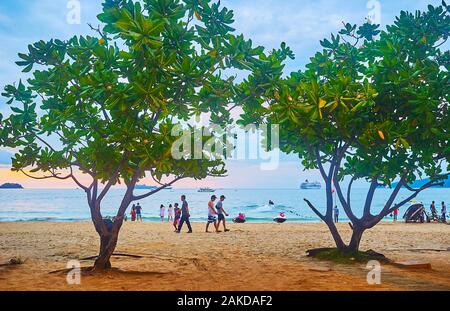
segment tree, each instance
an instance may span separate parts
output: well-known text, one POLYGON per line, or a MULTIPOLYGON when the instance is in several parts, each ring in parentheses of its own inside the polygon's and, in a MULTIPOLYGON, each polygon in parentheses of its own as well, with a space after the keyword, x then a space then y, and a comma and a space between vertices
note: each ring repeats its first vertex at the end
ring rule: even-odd
MULTIPOLYGON (((448 175, 450 152, 449 137, 449 79, 450 55, 448 50, 441 50, 449 36, 450 30, 449 8, 444 1, 440 7, 429 6, 427 11, 412 13, 402 12, 393 25, 388 26, 385 31, 378 30, 379 26, 367 23, 359 27, 349 24, 337 35, 320 42, 324 50, 314 55, 304 71, 295 72, 278 84, 270 94, 262 94, 253 101, 259 103, 258 108, 245 105, 241 123, 265 122, 280 125, 280 144, 283 151, 298 155, 306 169, 319 169, 326 186, 326 209, 325 214, 309 200, 304 199, 308 206, 327 224, 338 249, 345 254, 358 252, 363 233, 376 225, 394 210, 403 206, 427 188, 437 185, 448 175), (333 221, 333 183, 340 202, 351 223, 353 233, 349 244, 345 243, 333 221), (370 185, 361 215, 356 214, 352 204, 352 183, 362 179, 368 181, 370 185), (392 186, 395 180, 399 181, 382 209, 374 214, 372 203, 375 192, 381 186, 392 186), (414 189, 408 184, 423 175, 431 176, 431 181, 419 189, 414 189), (398 201, 397 197, 402 187, 412 192, 406 199, 398 201), (349 182, 346 193, 341 185, 345 177, 349 182)), ((251 89, 255 87, 249 78, 241 87, 251 89)))
MULTIPOLYGON (((110 259, 115 249, 126 210, 132 202, 146 198, 184 178, 204 179, 208 176, 221 176, 226 172, 221 158, 204 156, 201 160, 186 156, 176 161, 172 156, 172 147, 177 138, 171 134, 181 123, 185 127, 189 117, 209 112, 214 123, 227 123, 230 117, 229 104, 235 98, 234 77, 224 78, 224 72, 229 69, 240 70, 258 66, 263 48, 252 48, 252 41, 233 35, 233 12, 210 0, 148 0, 142 1, 106 0, 103 5, 103 11, 98 17, 104 27, 93 28, 97 36, 80 36, 64 41, 60 40, 40 41, 29 46, 28 54, 18 54, 21 59, 17 64, 24 67, 23 72, 33 72, 27 84, 7 85, 3 94, 11 107, 11 113, 7 119, 0 115, 0 145, 17 149, 13 162, 13 170, 22 172, 31 178, 72 180, 85 191, 93 222, 100 239, 99 255, 93 268, 100 271, 111 267, 110 259), (127 186, 111 229, 106 225, 101 210, 103 200, 113 186, 122 182, 127 186), (148 174, 161 186, 143 195, 134 194, 135 185, 148 174), (93 182, 83 185, 79 173, 87 175, 93 182)), ((187 130, 193 133, 195 129, 190 125, 187 130)), ((201 143, 210 138, 203 135, 201 143)))

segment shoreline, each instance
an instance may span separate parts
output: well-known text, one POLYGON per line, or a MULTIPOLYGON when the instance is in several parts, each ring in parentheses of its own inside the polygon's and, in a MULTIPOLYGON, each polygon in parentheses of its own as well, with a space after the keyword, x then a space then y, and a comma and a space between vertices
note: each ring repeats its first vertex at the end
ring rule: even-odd
MULTIPOLYGON (((65 219, 57 220, 53 219, 49 218, 44 218, 41 220, 20 220, 6 221, 0 220, 0 224, 21 223, 92 223, 92 219, 79 219, 69 220, 65 219)), ((320 220, 289 220, 282 224, 278 225, 286 225, 290 224, 294 225, 309 224, 324 224, 324 222, 320 220)), ((278 224, 271 220, 263 220, 259 221, 253 219, 243 224, 243 225, 262 224, 278 224)), ((150 220, 143 217, 143 223, 158 224, 173 224, 167 221, 162 222, 155 217, 155 219, 150 220)), ((207 224, 207 218, 204 219, 191 219, 190 222, 196 224, 207 224)), ((379 223, 382 224, 390 224, 395 222, 392 220, 384 220, 379 223)), ((338 222, 341 224, 346 224, 351 221, 348 219, 343 219, 338 222)), ((234 224, 231 218, 227 218, 227 224, 235 225, 234 224)), ((404 220, 400 220, 396 223, 404 223, 404 220)), ((132 223, 134 222, 128 221, 123 222, 126 223, 132 223)), ((137 221, 133 223, 142 223, 137 221)), ((450 225, 450 223, 447 224, 450 225)))
MULTIPOLYGON (((265 291, 270 290, 306 291, 375 290, 385 291, 400 290, 450 290, 450 226, 437 224, 382 223, 364 234, 361 250, 372 249, 395 261, 417 260, 431 263, 432 270, 409 270, 390 265, 382 265, 382 285, 367 285, 367 264, 359 263, 347 265, 309 258, 305 255, 308 249, 335 246, 325 224, 315 223, 304 224, 286 223, 281 225, 273 223, 259 224, 230 224, 231 233, 204 233, 205 224, 193 222, 194 234, 187 235, 185 227, 182 234, 176 234, 168 223, 124 223, 116 252, 140 256, 140 258, 112 257, 112 264, 115 269, 102 275, 82 276, 82 284, 78 286, 68 286, 65 273, 51 273, 64 270, 70 260, 79 260, 82 267, 90 267, 94 261, 81 259, 97 255, 99 245, 98 236, 90 222, 59 223, 45 222, 24 222, 20 223, 0 223, 0 266, 15 256, 26 261, 21 265, 0 267, 0 290, 148 290, 152 291, 243 290, 265 291)), ((347 242, 351 232, 347 223, 342 223, 337 226, 347 242)))

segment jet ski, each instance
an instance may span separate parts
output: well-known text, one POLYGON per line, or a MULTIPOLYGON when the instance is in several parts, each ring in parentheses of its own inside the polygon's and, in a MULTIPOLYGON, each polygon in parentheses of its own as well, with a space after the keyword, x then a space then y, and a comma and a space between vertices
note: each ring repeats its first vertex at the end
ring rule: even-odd
POLYGON ((285 213, 283 212, 281 213, 280 213, 278 217, 274 218, 274 222, 279 223, 283 223, 287 221, 287 218, 285 213))
POLYGON ((238 217, 234 218, 233 221, 235 223, 245 223, 246 221, 246 216, 244 214, 240 213, 238 217))

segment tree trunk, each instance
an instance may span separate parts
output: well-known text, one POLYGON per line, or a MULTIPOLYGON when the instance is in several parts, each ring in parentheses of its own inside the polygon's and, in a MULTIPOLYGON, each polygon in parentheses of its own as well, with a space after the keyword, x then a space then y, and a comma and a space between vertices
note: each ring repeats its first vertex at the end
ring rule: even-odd
POLYGON ((108 227, 105 222, 98 208, 94 208, 96 209, 91 209, 92 215, 92 220, 100 239, 100 244, 99 253, 93 267, 93 270, 98 271, 106 270, 111 268, 111 264, 110 259, 116 247, 121 224, 116 220, 113 225, 108 227))
POLYGON ((340 236, 339 232, 336 227, 333 221, 331 220, 327 220, 326 223, 331 233, 337 247, 339 251, 345 251, 346 247, 347 247, 343 241, 342 237, 340 236))
POLYGON ((94 270, 99 271, 110 269, 112 267, 111 264, 110 259, 114 251, 117 244, 117 236, 113 238, 112 234, 100 235, 100 247, 99 254, 94 264, 94 270), (116 241, 115 243, 113 242, 116 241))
POLYGON ((133 199, 133 191, 140 175, 140 171, 136 171, 131 180, 127 185, 127 190, 123 198, 113 224, 106 224, 100 211, 100 204, 103 197, 99 198, 95 195, 95 199, 91 199, 90 205, 91 217, 97 232, 100 238, 100 245, 99 254, 94 264, 93 269, 95 271, 101 271, 110 269, 112 267, 110 259, 116 248, 120 230, 121 229, 126 211, 133 199))
POLYGON ((349 244, 346 250, 349 253, 355 253, 359 251, 360 244, 362 237, 363 233, 365 232, 366 228, 362 228, 358 226, 353 227, 353 231, 351 239, 349 244))

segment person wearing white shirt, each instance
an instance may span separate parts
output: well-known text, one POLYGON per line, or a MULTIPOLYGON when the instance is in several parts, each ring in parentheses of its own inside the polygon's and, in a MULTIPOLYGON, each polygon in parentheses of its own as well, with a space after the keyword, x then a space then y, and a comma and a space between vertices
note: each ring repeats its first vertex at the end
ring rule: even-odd
POLYGON ((172 222, 173 220, 173 207, 171 203, 168 208, 168 222, 172 222))

